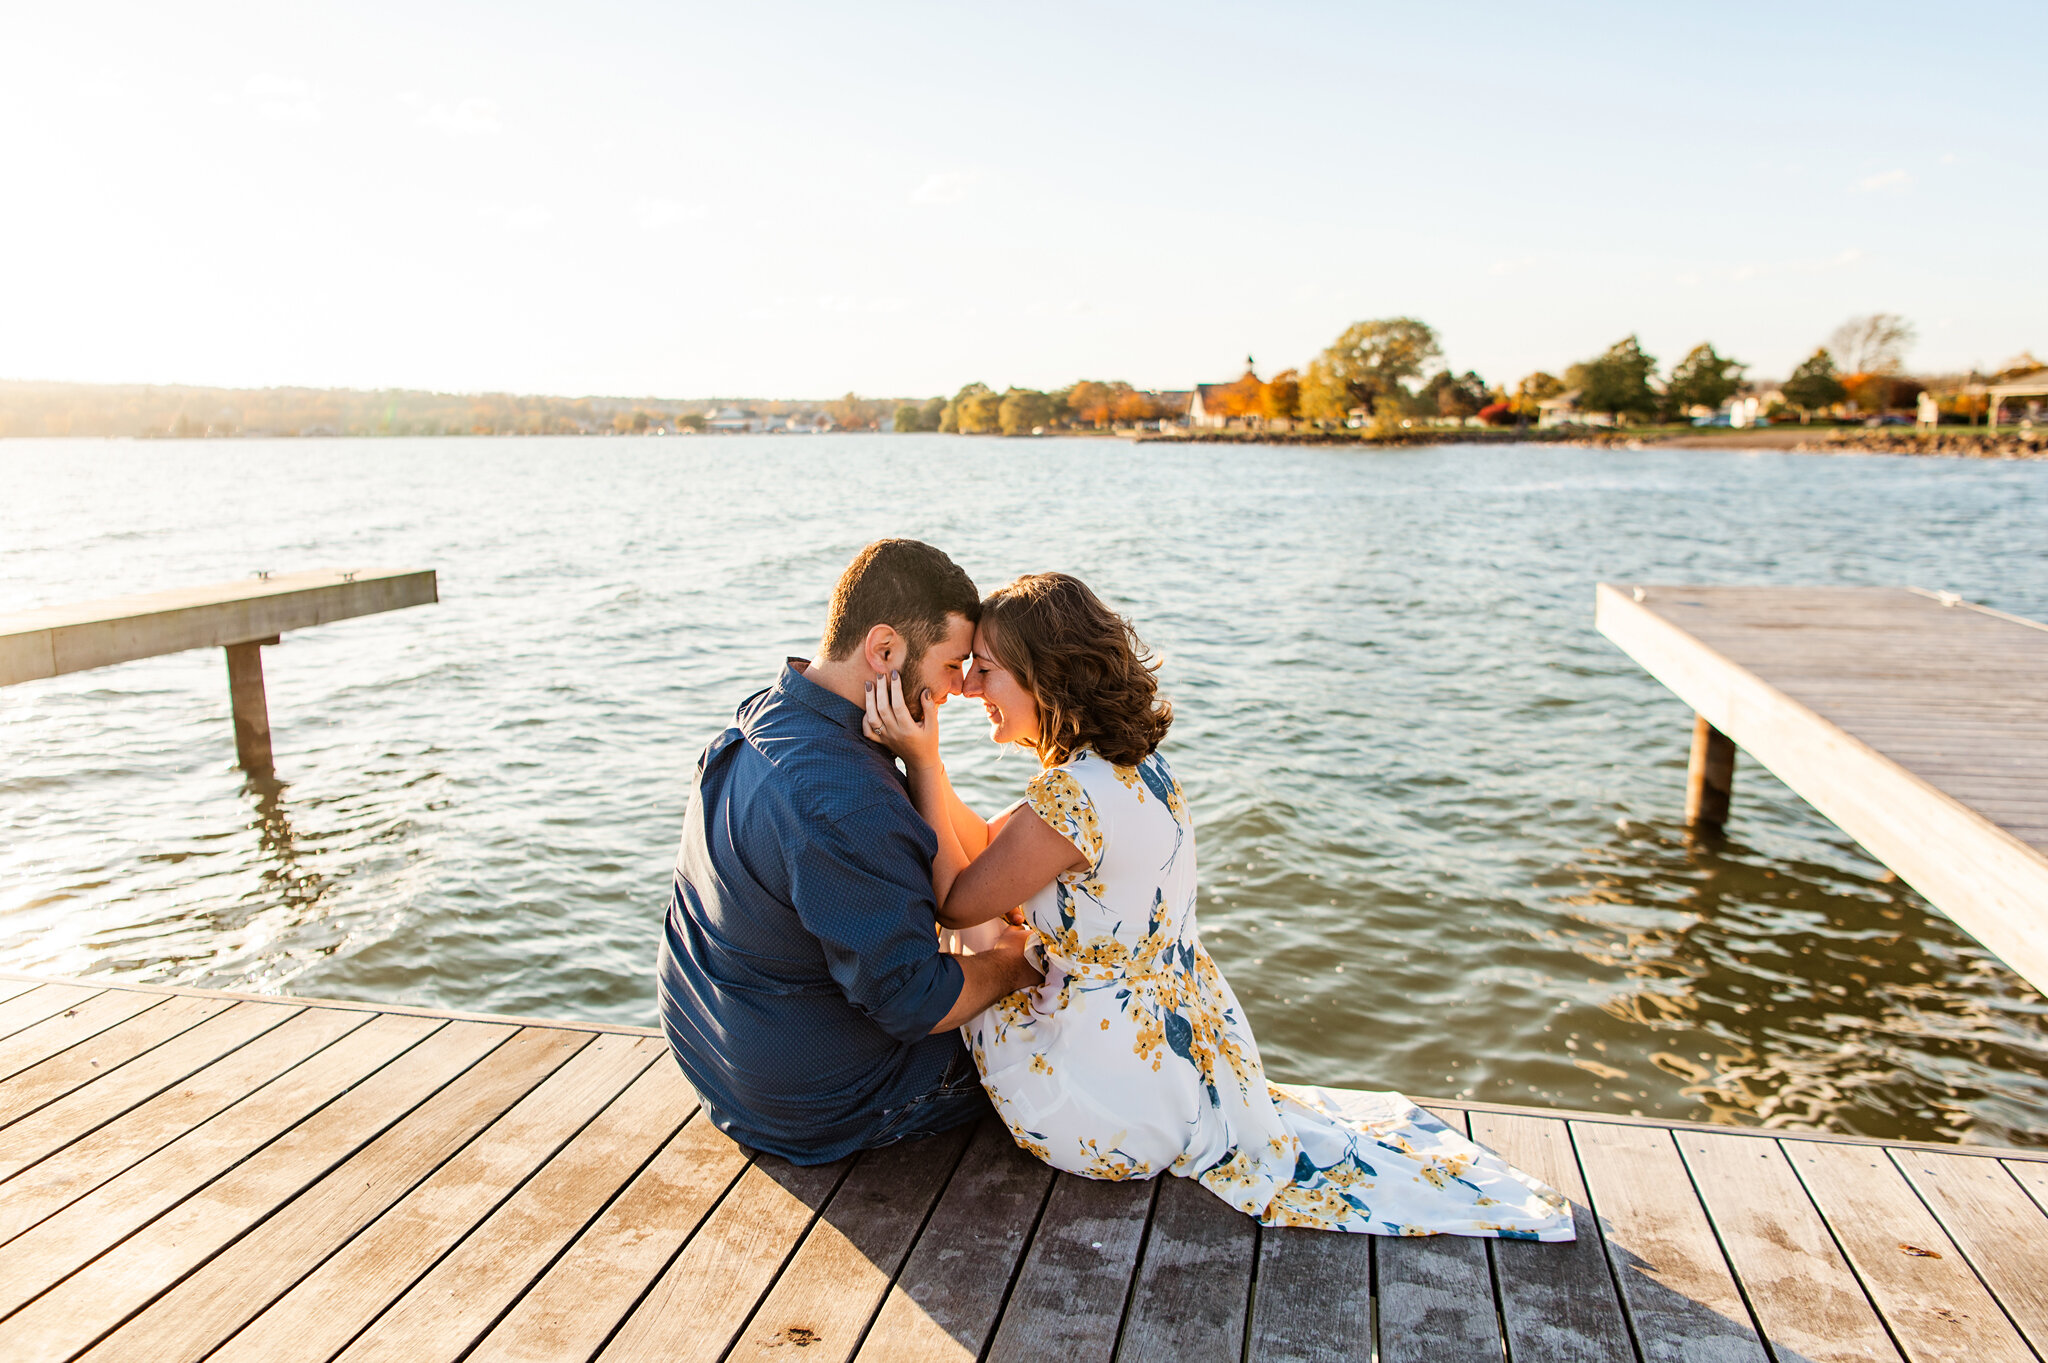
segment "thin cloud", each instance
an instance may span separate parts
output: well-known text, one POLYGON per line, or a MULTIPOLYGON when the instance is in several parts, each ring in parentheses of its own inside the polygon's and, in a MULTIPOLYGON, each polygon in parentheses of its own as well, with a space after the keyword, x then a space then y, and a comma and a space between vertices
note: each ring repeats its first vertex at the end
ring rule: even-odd
POLYGON ((310 122, 319 120, 320 114, 316 94, 305 80, 265 73, 252 76, 244 84, 243 95, 256 101, 256 110, 259 116, 275 121, 288 122, 310 122))
POLYGON ((553 222, 554 216, 550 210, 538 204, 529 204, 511 212, 505 217, 505 225, 509 230, 519 233, 530 233, 542 231, 553 222))
POLYGON ((420 120, 420 125, 437 130, 448 136, 460 138, 497 135, 501 130, 499 107, 494 101, 472 95, 453 104, 435 104, 428 108, 420 120))
POLYGON ((837 313, 892 314, 907 311, 908 301, 902 298, 889 296, 866 298, 850 295, 824 294, 815 299, 818 311, 837 313))
POLYGON ((704 219, 709 215, 706 206, 689 204, 671 200, 641 200, 637 214, 640 227, 647 232, 661 231, 704 219))
POLYGON ((1856 187, 1859 192, 1873 192, 1900 189, 1911 183, 1912 176, 1903 169, 1896 168, 1866 177, 1859 181, 1856 187))
POLYGON ((962 202, 981 178, 978 172, 942 172, 932 174, 910 194, 911 202, 922 204, 952 204, 962 202))

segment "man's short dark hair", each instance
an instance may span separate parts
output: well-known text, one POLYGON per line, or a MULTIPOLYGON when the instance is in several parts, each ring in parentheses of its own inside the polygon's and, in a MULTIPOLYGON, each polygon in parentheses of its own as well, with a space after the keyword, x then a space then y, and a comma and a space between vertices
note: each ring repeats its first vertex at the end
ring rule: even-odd
POLYGON ((841 575, 832 595, 822 647, 828 661, 852 656, 874 625, 887 624, 904 638, 908 655, 902 662, 906 671, 946 634, 948 614, 961 615, 971 623, 979 619, 981 600, 972 580, 941 550, 917 540, 894 538, 874 541, 859 552, 841 575))

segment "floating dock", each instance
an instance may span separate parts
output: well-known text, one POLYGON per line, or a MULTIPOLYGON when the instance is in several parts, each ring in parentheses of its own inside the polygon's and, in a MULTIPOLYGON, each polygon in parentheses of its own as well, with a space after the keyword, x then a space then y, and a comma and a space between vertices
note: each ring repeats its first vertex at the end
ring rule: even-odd
POLYGON ((2032 1363, 2048 1346, 2048 1153, 1941 1147, 1460 1103, 1431 1103, 1440 1115, 1572 1197, 1580 1240, 1560 1245, 1444 1237, 1400 1239, 1260 1228, 1187 1179, 1100 1183, 1057 1173, 1020 1152, 995 1122, 809 1169, 749 1153, 710 1125, 654 1030, 518 1020, 396 1007, 0 976, 0 1354, 10 1362, 239 1360, 868 1360, 1383 1360, 1387 1363, 1885 1360, 2032 1363))
POLYGON ((1686 586, 1602 583, 1595 594, 1598 629, 1696 712, 1687 804, 1689 820, 1715 826, 1727 818, 1735 749, 1746 752, 2036 988, 2048 994, 2048 625, 1974 605, 1953 595, 1907 588, 1686 586))

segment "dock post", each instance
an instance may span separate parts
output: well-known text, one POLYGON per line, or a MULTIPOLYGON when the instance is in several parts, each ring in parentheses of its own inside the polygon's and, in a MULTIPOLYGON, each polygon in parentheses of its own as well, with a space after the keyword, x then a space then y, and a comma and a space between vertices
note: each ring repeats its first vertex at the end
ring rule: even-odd
POLYGON ((1718 830, 1728 818, 1736 749, 1735 744, 1702 716, 1696 715, 1688 772, 1685 819, 1688 825, 1718 830))
POLYGON ((267 776, 273 771, 273 756, 260 649, 266 644, 278 642, 278 637, 225 645, 238 764, 252 775, 267 776))

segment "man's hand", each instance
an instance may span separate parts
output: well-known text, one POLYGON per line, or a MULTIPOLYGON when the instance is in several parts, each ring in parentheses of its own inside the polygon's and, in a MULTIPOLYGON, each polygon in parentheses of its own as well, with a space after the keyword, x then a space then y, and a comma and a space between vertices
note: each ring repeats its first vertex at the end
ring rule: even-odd
POLYGON ((1043 976, 1028 960, 1024 950, 1032 936, 1029 930, 1009 925, 988 951, 957 957, 964 975, 961 993, 953 1008, 932 1030, 935 1034, 959 1027, 1002 998, 1021 989, 1030 988, 1042 982, 1043 976))

